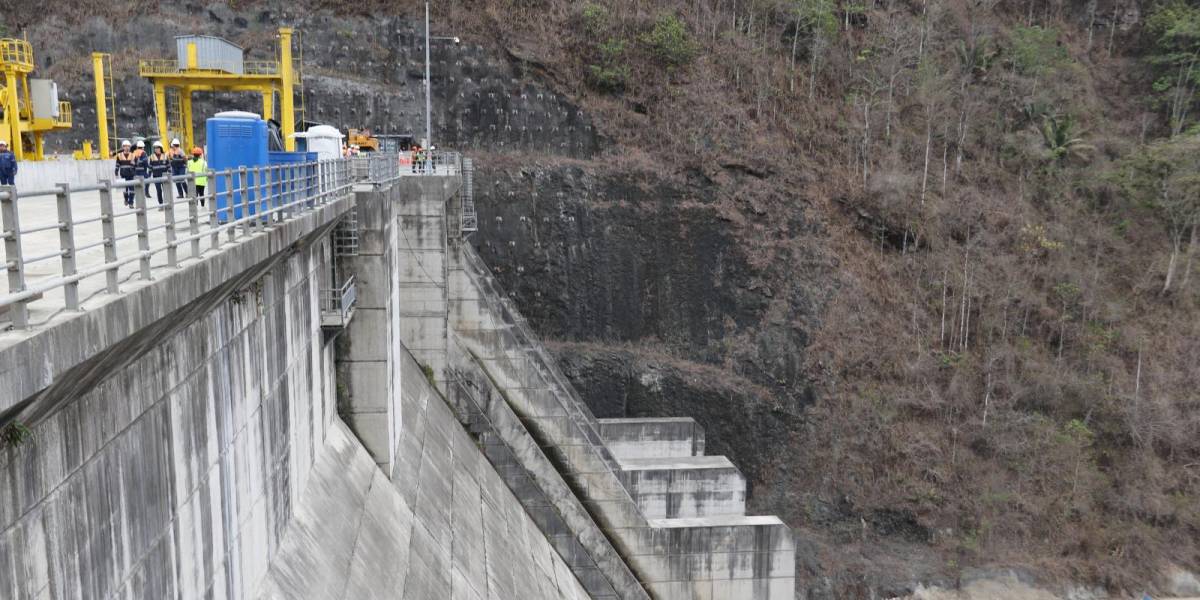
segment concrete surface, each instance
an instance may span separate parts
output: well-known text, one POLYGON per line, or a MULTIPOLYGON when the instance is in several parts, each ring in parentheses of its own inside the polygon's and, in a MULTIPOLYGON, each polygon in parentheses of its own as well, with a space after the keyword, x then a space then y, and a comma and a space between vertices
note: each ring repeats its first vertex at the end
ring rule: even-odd
MULTIPOLYGON (((82 293, 82 312, 54 311, 62 304, 52 303, 51 294, 37 303, 30 316, 41 324, 28 330, 0 332, 0 389, 5 392, 0 398, 0 418, 12 418, 20 404, 23 411, 32 404, 53 402, 55 398, 86 390, 79 381, 63 380, 64 375, 77 368, 72 378, 95 377, 98 357, 104 357, 103 352, 173 313, 177 323, 197 316, 177 313, 184 307, 209 294, 227 295, 250 284, 258 276, 255 272, 283 258, 298 242, 323 235, 354 204, 353 196, 348 195, 283 223, 238 239, 235 244, 224 243, 219 250, 205 254, 201 260, 182 261, 178 268, 161 267, 153 272, 154 279, 146 282, 136 278, 123 286, 119 295, 82 293), (55 383, 62 385, 48 390, 55 383)), ((102 278, 90 285, 103 286, 102 278)), ((37 416, 23 413, 27 419, 37 416)))
POLYGON ((696 456, 704 455, 704 429, 690 417, 662 417, 660 418, 638 418, 598 419, 601 435, 613 456, 618 459, 635 458, 696 456))
POLYGON ((15 183, 19 192, 23 190, 42 190, 51 189, 60 183, 67 183, 71 185, 92 185, 104 178, 113 178, 115 161, 111 160, 77 160, 65 158, 40 161, 21 161, 15 183))
MULTIPOLYGON (((405 379, 414 382, 403 391, 405 460, 390 481, 346 428, 336 421, 318 458, 310 482, 257 597, 282 600, 329 599, 459 599, 582 600, 589 597, 455 419, 444 402, 421 377, 405 379)), ((410 357, 406 376, 421 374, 410 357)))
MULTIPOLYGON (((334 415, 332 348, 324 344, 316 301, 320 270, 326 267, 326 245, 318 238, 284 253, 261 249, 279 258, 253 269, 240 294, 233 289, 199 290, 196 286, 238 275, 231 263, 215 259, 201 264, 230 270, 193 272, 188 286, 167 279, 144 289, 150 300, 132 293, 106 305, 123 307, 132 316, 120 319, 101 310, 84 313, 16 346, 17 369, 59 361, 64 369, 78 356, 84 367, 52 382, 36 403, 38 417, 27 419, 33 435, 26 443, 0 451, 0 598, 247 598, 264 574, 308 478, 313 458, 334 415)), ((243 270, 254 266, 252 242, 223 254, 246 259, 243 270)), ((7 380, 0 389, 20 389, 7 380)))

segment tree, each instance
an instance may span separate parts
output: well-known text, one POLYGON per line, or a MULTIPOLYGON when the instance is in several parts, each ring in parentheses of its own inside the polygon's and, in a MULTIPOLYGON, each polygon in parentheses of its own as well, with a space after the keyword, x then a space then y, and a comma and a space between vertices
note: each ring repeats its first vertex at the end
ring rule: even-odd
POLYGON ((1166 228, 1171 246, 1171 252, 1162 293, 1169 293, 1172 284, 1177 260, 1185 234, 1191 232, 1193 241, 1196 227, 1200 224, 1200 135, 1191 135, 1147 145, 1127 159, 1118 176, 1120 185, 1132 198, 1155 212, 1166 228))
POLYGON ((1154 50, 1148 60, 1156 72, 1153 89, 1168 108, 1171 136, 1177 135, 1184 131, 1190 109, 1196 101, 1197 91, 1200 86, 1200 6, 1180 0, 1170 0, 1159 7, 1147 20, 1146 29, 1153 39, 1154 50))
POLYGON ((1070 156, 1081 156, 1095 149, 1092 145, 1086 144, 1081 137, 1076 137, 1075 126, 1075 120, 1069 115, 1060 116, 1050 115, 1044 115, 1039 130, 1046 148, 1052 161, 1059 162, 1070 156))
POLYGON ((807 34, 809 67, 809 98, 812 99, 815 93, 815 79, 823 51, 839 30, 833 0, 791 0, 795 19, 794 23, 791 54, 791 67, 794 71, 801 33, 807 34))

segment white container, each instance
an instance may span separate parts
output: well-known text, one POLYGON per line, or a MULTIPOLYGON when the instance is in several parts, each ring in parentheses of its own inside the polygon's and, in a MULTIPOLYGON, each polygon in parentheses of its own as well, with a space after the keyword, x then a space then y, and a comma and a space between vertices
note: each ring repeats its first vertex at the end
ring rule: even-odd
POLYGON ((325 125, 311 126, 307 131, 293 134, 294 138, 306 139, 307 151, 317 153, 320 160, 341 158, 341 141, 344 137, 337 128, 325 125))
POLYGON ((196 35, 176 36, 177 54, 177 69, 182 70, 187 69, 187 49, 190 44, 194 44, 196 49, 197 69, 215 70, 233 74, 243 74, 244 68, 244 52, 242 48, 222 38, 212 36, 196 35))
POLYGON ((53 119, 59 117, 59 109, 58 88, 54 81, 47 79, 29 79, 30 100, 33 106, 33 115, 35 119, 53 119))

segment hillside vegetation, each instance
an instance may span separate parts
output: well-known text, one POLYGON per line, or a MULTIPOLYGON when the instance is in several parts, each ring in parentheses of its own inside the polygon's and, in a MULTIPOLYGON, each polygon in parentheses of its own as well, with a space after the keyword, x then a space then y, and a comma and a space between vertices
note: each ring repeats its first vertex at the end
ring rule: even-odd
MULTIPOLYGON (((439 15, 494 37, 512 54, 578 97, 617 146, 611 154, 643 161, 672 174, 700 173, 716 186, 749 253, 779 298, 798 285, 832 289, 804 360, 804 382, 767 381, 784 396, 816 391, 787 453, 774 458, 776 470, 795 475, 790 520, 830 540, 833 554, 868 539, 824 529, 811 507, 839 503, 858 515, 898 514, 906 541, 935 548, 948 571, 969 564, 1024 564, 1065 579, 1130 589, 1149 584, 1167 562, 1200 567, 1200 343, 1194 251, 1200 204, 1197 86, 1200 81, 1200 4, 1180 1, 1116 2, 737 0, 594 2, 496 1, 455 5, 439 15), (787 225, 798 214, 821 225, 832 281, 797 281, 777 265, 799 256, 787 225)), ((738 370, 736 332, 724 365, 738 370)))

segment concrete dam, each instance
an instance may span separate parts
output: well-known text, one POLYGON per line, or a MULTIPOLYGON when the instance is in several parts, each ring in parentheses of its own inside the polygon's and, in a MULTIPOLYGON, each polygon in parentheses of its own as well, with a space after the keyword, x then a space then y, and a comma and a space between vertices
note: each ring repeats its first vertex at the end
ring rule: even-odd
POLYGON ((0 432, 0 599, 212 598, 243 599, 781 599, 795 596, 793 533, 776 516, 746 516, 747 481, 729 459, 705 454, 704 431, 689 418, 596 419, 464 237, 472 229, 471 162, 449 152, 435 170, 414 174, 383 153, 371 158, 330 161, 240 176, 243 197, 266 208, 227 220, 190 197, 148 207, 142 194, 129 211, 113 210, 116 184, 63 184, 42 192, 0 186, 8 287, 0 302, 0 432))

